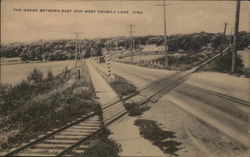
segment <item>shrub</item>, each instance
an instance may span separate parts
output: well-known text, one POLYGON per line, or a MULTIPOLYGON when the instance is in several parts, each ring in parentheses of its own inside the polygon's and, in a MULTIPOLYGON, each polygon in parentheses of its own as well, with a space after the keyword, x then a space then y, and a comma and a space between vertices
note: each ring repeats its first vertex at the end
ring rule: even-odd
POLYGON ((54 76, 52 72, 52 71, 49 70, 47 76, 47 80, 49 81, 53 81, 54 80, 54 76))
POLYGON ((29 82, 40 83, 43 81, 43 73, 39 70, 38 69, 34 69, 28 76, 27 79, 29 82))
MULTIPOLYGON (((212 70, 220 72, 229 73, 231 73, 232 59, 232 54, 231 52, 222 57, 222 60, 220 60, 220 58, 217 59, 213 62, 212 63, 213 65, 212 70)), ((243 67, 244 69, 244 66, 240 57, 238 56, 237 55, 236 62, 236 74, 244 74, 243 67)))
POLYGON ((250 76, 250 68, 245 68, 244 70, 245 76, 249 78, 250 76))
POLYGON ((105 130, 95 137, 94 138, 95 142, 96 141, 94 145, 89 147, 84 153, 80 154, 76 154, 79 156, 96 157, 119 157, 119 154, 118 154, 121 150, 121 145, 112 140, 108 138, 109 133, 110 134, 109 130, 105 130))
POLYGON ((161 149, 164 153, 169 154, 171 155, 169 156, 180 156, 177 154, 178 150, 182 149, 181 147, 182 143, 174 140, 175 136, 176 138, 175 132, 170 131, 166 131, 159 127, 156 121, 143 119, 137 119, 134 124, 138 126, 140 131, 140 135, 149 140, 155 145, 161 149))
POLYGON ((136 87, 132 84, 128 82, 128 81, 123 78, 116 75, 115 74, 115 78, 114 82, 111 82, 111 84, 112 88, 116 91, 118 95, 123 96, 124 96, 128 95, 137 91, 136 87))

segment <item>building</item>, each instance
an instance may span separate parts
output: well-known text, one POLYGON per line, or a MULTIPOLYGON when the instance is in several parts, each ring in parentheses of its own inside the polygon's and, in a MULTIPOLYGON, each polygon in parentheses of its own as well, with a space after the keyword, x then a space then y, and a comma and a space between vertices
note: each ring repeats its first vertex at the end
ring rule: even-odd
POLYGON ((152 52, 156 52, 156 53, 160 52, 164 52, 165 51, 165 47, 161 45, 162 46, 158 46, 154 44, 148 44, 150 45, 145 45, 141 46, 142 50, 142 52, 150 52, 148 53, 152 52))

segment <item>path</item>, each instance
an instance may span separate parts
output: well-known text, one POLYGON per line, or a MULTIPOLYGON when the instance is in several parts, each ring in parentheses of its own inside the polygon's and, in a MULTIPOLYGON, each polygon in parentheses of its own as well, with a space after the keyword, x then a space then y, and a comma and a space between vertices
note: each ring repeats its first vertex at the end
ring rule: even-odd
MULTIPOLYGON (((112 132, 112 135, 109 137, 113 139, 118 143, 121 144, 122 150, 121 154, 119 155, 126 156, 165 156, 158 147, 157 147, 153 145, 147 140, 146 140, 139 135, 139 129, 134 124, 134 119, 130 117, 126 117, 123 121, 115 122, 117 123, 113 124, 107 128, 112 132)), ((104 79, 91 64, 88 60, 87 63, 92 81, 98 97, 102 107, 103 107, 117 99, 118 97, 111 87, 109 85, 104 79)), ((104 116, 104 120, 105 122, 105 118, 104 116)))

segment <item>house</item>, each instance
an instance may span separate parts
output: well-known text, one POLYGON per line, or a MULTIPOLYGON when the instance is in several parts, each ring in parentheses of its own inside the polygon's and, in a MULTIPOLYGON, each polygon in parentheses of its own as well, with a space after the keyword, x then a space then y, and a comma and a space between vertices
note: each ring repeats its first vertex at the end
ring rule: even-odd
POLYGON ((156 52, 156 53, 160 52, 164 52, 165 51, 165 47, 161 45, 162 46, 158 46, 154 44, 151 44, 147 45, 143 45, 142 48, 142 52, 156 52))

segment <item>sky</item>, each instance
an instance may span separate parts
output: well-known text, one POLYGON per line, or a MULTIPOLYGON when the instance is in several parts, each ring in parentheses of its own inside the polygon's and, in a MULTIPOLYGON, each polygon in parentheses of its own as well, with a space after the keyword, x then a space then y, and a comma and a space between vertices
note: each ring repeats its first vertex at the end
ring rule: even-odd
MULTIPOLYGON (((163 1, 157 0, 153 1, 147 0, 120 1, 116 0, 107 1, 85 0, 2 0, 1 9, 1 43, 22 42, 30 42, 40 40, 71 39, 75 37, 73 32, 79 32, 79 38, 86 38, 90 39, 97 38, 121 36, 129 36, 129 29, 128 25, 133 24, 133 36, 154 35, 160 35, 164 33, 163 22, 163 7, 158 5, 163 3, 163 1), (47 12, 39 9, 56 9, 61 12, 47 12), (89 10, 95 11, 94 13, 74 12, 74 10, 82 11, 89 10), (98 11, 104 11, 106 10, 114 11, 111 13, 101 13, 98 11), (62 12, 62 10, 71 10, 71 12, 62 12), (32 12, 25 10, 33 8, 32 12), (139 12, 136 15, 133 11, 139 12)), ((199 32, 203 31, 212 33, 223 32, 225 22, 229 23, 227 32, 230 33, 233 28, 234 24, 236 1, 193 1, 181 0, 183 1, 166 0, 166 4, 170 4, 166 9, 166 14, 167 34, 175 34, 199 32)), ((249 2, 241 1, 240 24, 240 31, 249 31, 249 2)))

